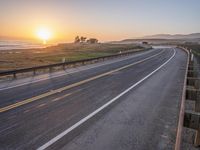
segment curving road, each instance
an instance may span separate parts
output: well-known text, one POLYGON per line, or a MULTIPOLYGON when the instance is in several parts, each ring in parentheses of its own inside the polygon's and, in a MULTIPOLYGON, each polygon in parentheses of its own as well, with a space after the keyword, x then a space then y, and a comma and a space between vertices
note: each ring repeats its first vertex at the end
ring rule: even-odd
POLYGON ((67 72, 54 75, 43 76, 35 78, 20 80, 0 84, 0 149, 5 150, 20 149, 52 149, 75 150, 109 150, 113 149, 120 150, 129 150, 135 149, 140 150, 173 149, 175 141, 180 103, 187 57, 186 53, 176 48, 165 48, 161 49, 155 49, 130 56, 116 59, 72 69, 67 72))

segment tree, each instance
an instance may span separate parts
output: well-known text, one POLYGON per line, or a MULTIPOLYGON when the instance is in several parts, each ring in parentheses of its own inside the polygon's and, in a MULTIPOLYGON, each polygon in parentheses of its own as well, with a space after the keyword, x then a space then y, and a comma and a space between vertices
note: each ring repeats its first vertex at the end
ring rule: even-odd
POLYGON ((91 38, 87 40, 87 43, 93 44, 98 43, 98 40, 95 38, 91 38))
POLYGON ((149 43, 145 41, 144 41, 141 43, 147 45, 149 43))
POLYGON ((74 42, 75 43, 80 43, 80 39, 79 36, 76 36, 74 42))
POLYGON ((87 38, 82 36, 80 38, 80 42, 83 43, 85 42, 87 38))

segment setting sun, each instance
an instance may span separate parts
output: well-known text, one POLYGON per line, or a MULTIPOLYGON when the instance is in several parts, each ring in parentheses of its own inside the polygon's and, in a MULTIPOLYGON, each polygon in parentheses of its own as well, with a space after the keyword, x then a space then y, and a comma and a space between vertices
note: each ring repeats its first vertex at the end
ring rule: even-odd
POLYGON ((46 44, 47 40, 49 40, 52 36, 52 32, 47 28, 39 28, 37 31, 37 35, 39 39, 43 40, 43 44, 46 44))

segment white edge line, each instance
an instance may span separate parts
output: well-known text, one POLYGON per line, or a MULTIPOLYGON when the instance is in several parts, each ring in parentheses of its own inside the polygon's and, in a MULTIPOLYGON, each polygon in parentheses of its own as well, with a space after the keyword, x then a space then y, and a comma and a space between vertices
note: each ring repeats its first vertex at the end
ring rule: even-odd
MULTIPOLYGON (((128 57, 126 58, 125 58, 119 61, 108 62, 103 64, 101 64, 98 66, 92 66, 88 68, 82 69, 84 70, 79 70, 67 73, 64 73, 57 75, 51 77, 43 78, 33 81, 29 81, 24 83, 18 84, 13 86, 5 87, 0 88, 0 91, 6 90, 22 86, 30 84, 35 83, 42 81, 48 80, 51 79, 56 78, 67 75, 75 73, 82 71, 88 70, 99 67, 111 64, 118 62, 121 62, 132 58, 133 57, 128 57)), ((139 56, 145 54, 145 52, 143 53, 139 53, 139 56)), ((137 58, 137 55, 133 55, 134 57, 136 56, 137 58)), ((153 51, 155 51, 154 49, 153 51)))
POLYGON ((164 66, 174 57, 176 53, 175 49, 173 49, 174 51, 173 55, 164 63, 152 72, 133 85, 117 96, 112 99, 108 102, 93 112, 76 123, 52 139, 37 149, 38 150, 43 150, 47 148, 54 143, 63 137, 76 128, 94 116, 105 108, 118 99, 125 94, 138 85, 145 80, 151 76, 159 70, 164 66))

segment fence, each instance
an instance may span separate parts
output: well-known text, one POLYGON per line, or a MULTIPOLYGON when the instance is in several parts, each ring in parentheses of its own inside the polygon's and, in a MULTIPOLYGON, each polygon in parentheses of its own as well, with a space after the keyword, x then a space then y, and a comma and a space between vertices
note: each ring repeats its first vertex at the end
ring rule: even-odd
POLYGON ((21 69, 12 70, 0 72, 0 77, 9 76, 13 75, 13 78, 16 78, 17 76, 17 74, 27 73, 29 72, 33 72, 33 75, 36 75, 36 72, 40 70, 43 70, 48 69, 50 73, 53 69, 53 68, 58 67, 62 67, 63 70, 65 70, 67 66, 72 65, 81 65, 79 64, 83 65, 90 62, 90 63, 94 62, 92 63, 99 61, 107 59, 119 57, 124 56, 130 55, 136 52, 137 51, 128 51, 130 52, 126 52, 118 54, 111 55, 100 57, 93 58, 80 60, 76 61, 73 61, 61 63, 53 64, 41 66, 33 67, 21 69))

